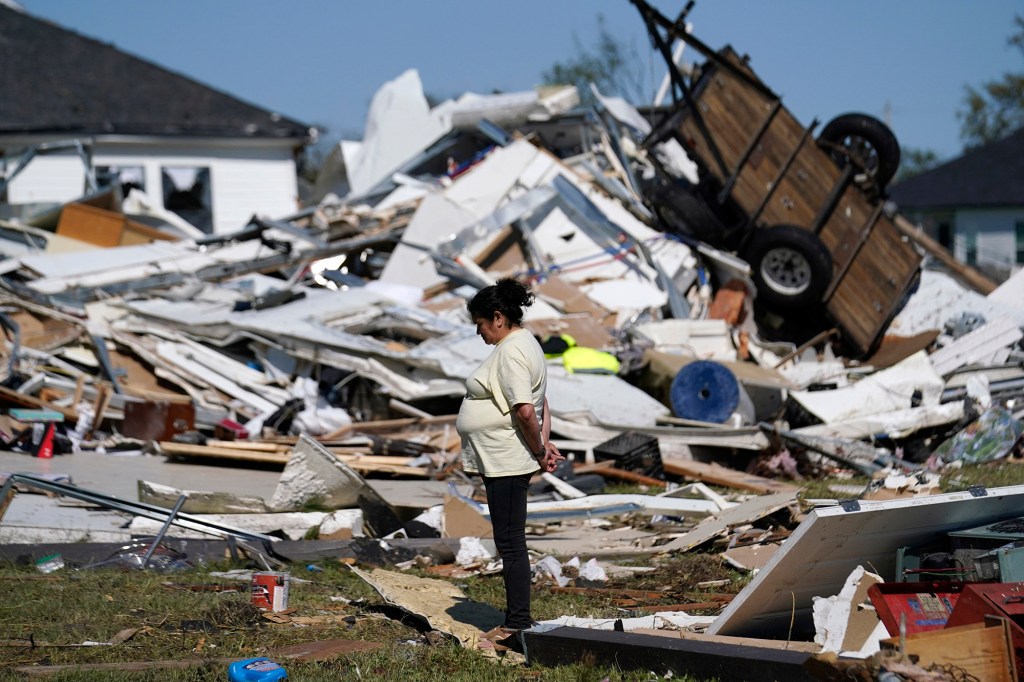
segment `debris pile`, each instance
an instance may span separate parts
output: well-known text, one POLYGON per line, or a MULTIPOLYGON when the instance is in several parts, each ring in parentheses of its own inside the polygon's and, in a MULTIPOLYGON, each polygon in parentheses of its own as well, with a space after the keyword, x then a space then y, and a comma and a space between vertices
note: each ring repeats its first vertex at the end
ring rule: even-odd
MULTIPOLYGON (((548 392, 555 443, 571 460, 532 483, 527 526, 537 581, 554 589, 600 590, 618 572, 634 570, 614 560, 714 549, 728 566, 755 576, 739 595, 680 603, 648 615, 594 622, 568 617, 525 632, 528 651, 542 664, 577 660, 585 650, 645 665, 653 650, 680 673, 712 658, 725 674, 807 675, 806 669, 914 650, 948 621, 966 626, 995 611, 1015 639, 1018 625, 984 590, 1016 580, 1021 527, 992 530, 1019 514, 1020 487, 938 494, 940 481, 965 464, 1020 458, 1024 424, 1023 273, 981 296, 947 274, 920 267, 924 254, 898 234, 901 219, 885 205, 886 157, 872 166, 840 146, 845 118, 814 140, 779 104, 766 120, 727 121, 721 108, 744 101, 779 101, 731 51, 711 53, 675 107, 644 115, 621 99, 602 96, 584 110, 573 87, 484 96, 472 94, 430 108, 414 71, 384 85, 371 105, 363 143, 338 145, 316 183, 318 203, 292 216, 255 218, 235 233, 199 236, 187 226, 137 227, 126 215, 73 203, 63 207, 64 238, 35 249, 24 225, 0 235, 0 324, 3 328, 0 434, 7 450, 43 459, 137 457, 281 470, 272 498, 139 480, 138 502, 128 502, 48 477, 11 471, 0 491, 0 515, 16 489, 74 498, 114 513, 102 531, 78 519, 54 529, 0 519, 2 542, 38 545, 39 565, 57 571, 73 560, 42 543, 153 540, 131 555, 134 569, 173 568, 183 538, 194 561, 210 537, 267 570, 328 558, 394 568, 415 567, 446 578, 497 571, 480 486, 461 472, 454 421, 466 378, 490 350, 476 336, 464 305, 476 290, 506 275, 528 280, 539 299, 525 320, 550 357, 548 392), (969 617, 950 607, 911 643, 895 610, 913 622, 910 603, 945 579, 980 593, 969 617), (825 477, 848 477, 829 499, 797 500, 801 484, 825 477), (89 222, 113 217, 116 239, 89 222), (612 483, 654 494, 609 492, 612 483), (779 189, 758 191, 767 172, 779 189), (792 177, 816 178, 812 193, 792 177)), ((424 581, 380 568, 360 573, 382 596, 466 644, 497 624, 492 613, 441 619, 461 593, 430 601, 424 581)), ((124 552, 78 547, 79 566, 125 563, 124 552)), ((646 3, 638 3, 654 37, 666 29, 646 3)))

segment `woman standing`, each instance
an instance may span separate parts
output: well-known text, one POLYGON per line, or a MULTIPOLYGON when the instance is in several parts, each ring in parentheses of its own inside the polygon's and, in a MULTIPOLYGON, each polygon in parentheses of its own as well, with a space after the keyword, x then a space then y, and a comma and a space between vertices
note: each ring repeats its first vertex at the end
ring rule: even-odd
POLYGON ((462 440, 462 462, 464 471, 483 476, 495 544, 503 563, 503 574, 506 596, 505 630, 519 630, 531 627, 530 600, 531 572, 525 537, 527 489, 531 477, 539 471, 554 471, 558 461, 565 458, 549 440, 550 418, 545 392, 547 375, 544 354, 534 336, 522 326, 523 310, 533 304, 534 295, 516 279, 506 278, 480 290, 469 302, 467 307, 479 335, 495 349, 466 381, 467 391, 455 425, 462 440))

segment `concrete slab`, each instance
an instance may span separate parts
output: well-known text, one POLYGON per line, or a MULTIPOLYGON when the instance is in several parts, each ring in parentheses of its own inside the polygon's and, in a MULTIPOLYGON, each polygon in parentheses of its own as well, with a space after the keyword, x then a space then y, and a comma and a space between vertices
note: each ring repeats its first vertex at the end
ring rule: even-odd
POLYGON ((224 492, 269 498, 273 495, 280 474, 279 470, 197 464, 169 461, 162 456, 145 455, 122 456, 92 452, 56 456, 51 459, 39 459, 23 453, 0 451, 0 472, 41 474, 62 473, 70 475, 75 486, 137 502, 137 480, 142 479, 177 488, 224 492))

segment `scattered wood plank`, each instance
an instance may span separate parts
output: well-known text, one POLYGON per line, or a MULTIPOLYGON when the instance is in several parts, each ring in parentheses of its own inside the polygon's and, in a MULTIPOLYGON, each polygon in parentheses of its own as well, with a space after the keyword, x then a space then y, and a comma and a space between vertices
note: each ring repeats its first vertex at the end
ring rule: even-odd
MULTIPOLYGON (((263 451, 259 449, 228 447, 224 445, 232 441, 218 441, 222 445, 201 445, 161 441, 158 446, 163 454, 173 458, 183 458, 196 457, 286 465, 290 456, 290 451, 263 451)), ((427 468, 407 466, 410 457, 394 457, 369 455, 366 448, 327 448, 339 459, 360 472, 407 476, 423 478, 429 477, 431 473, 427 468)))
POLYGON ((32 396, 22 394, 6 387, 0 386, 0 402, 8 403, 25 407, 55 410, 63 414, 66 420, 70 422, 77 422, 77 411, 73 409, 60 407, 36 398, 32 396))
POLYGON ((237 658, 193 659, 129 662, 96 663, 90 664, 69 664, 38 666, 19 666, 12 670, 29 678, 45 677, 71 671, 122 671, 137 672, 153 670, 182 670, 195 667, 210 665, 226 665, 238 659, 237 658))
POLYGON ((910 634, 906 636, 905 644, 901 645, 898 637, 882 640, 881 645, 883 650, 895 651, 904 646, 905 655, 914 656, 920 667, 953 665, 976 679, 988 682, 1009 682, 1016 679, 1012 653, 1014 649, 1011 627, 1005 619, 999 619, 998 624, 994 626, 978 623, 910 634))
POLYGON ((689 675, 702 679, 745 680, 749 682, 772 682, 780 679, 789 682, 809 681, 814 679, 802 666, 811 654, 794 650, 709 641, 700 641, 674 637, 569 627, 561 627, 545 631, 527 630, 523 632, 528 665, 554 666, 575 664, 582 660, 590 660, 593 665, 613 667, 618 670, 649 670, 656 661, 658 675, 670 671, 675 675, 689 675))
POLYGON ((734 507, 702 520, 690 531, 658 548, 663 552, 687 551, 712 539, 733 527, 753 522, 796 503, 796 491, 763 495, 744 502, 734 507))
POLYGON ((573 467, 576 474, 589 473, 597 473, 604 477, 611 478, 621 481, 630 482, 653 487, 666 487, 666 482, 659 479, 616 467, 615 462, 610 460, 589 464, 585 464, 573 467))
POLYGON ((335 639, 327 639, 272 648, 269 656, 274 659, 292 659, 304 661, 319 661, 330 660, 344 654, 369 651, 382 647, 384 643, 361 640, 335 639))
POLYGON ((743 472, 716 464, 677 459, 663 459, 663 468, 666 474, 676 475, 684 478, 741 490, 746 490, 762 494, 768 493, 797 492, 800 488, 791 484, 743 472))

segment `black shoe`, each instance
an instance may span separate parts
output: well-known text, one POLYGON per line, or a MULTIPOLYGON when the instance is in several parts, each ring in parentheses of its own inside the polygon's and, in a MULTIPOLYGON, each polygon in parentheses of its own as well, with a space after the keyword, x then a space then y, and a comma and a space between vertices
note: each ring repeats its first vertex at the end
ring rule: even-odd
POLYGON ((532 620, 525 624, 507 624, 500 626, 505 630, 516 632, 529 629, 540 624, 536 621, 532 620))

